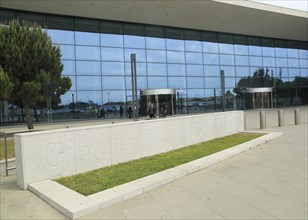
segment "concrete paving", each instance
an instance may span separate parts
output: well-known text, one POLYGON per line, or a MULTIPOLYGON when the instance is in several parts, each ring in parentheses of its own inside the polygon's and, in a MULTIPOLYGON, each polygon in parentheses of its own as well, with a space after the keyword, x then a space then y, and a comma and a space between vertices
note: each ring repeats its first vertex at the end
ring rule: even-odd
MULTIPOLYGON (((274 121, 269 120, 268 128, 263 130, 283 132, 283 135, 276 139, 246 152, 168 184, 155 189, 136 197, 101 210, 86 216, 81 219, 213 219, 308 219, 307 200, 307 131, 308 125, 306 120, 307 116, 302 114, 302 124, 297 126, 292 125, 292 118, 284 127, 278 128, 274 121)), ((21 190, 17 187, 15 171, 11 171, 8 177, 3 176, 3 165, 1 165, 1 202, 0 219, 67 219, 63 215, 30 192, 21 190)), ((248 111, 253 117, 249 122, 252 129, 258 129, 258 122, 254 115, 259 111, 248 111)), ((302 112, 307 112, 306 106, 302 112)))

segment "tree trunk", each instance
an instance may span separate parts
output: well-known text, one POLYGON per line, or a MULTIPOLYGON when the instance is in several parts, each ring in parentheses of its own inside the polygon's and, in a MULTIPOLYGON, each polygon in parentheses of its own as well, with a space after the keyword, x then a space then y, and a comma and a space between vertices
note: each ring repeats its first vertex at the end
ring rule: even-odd
POLYGON ((33 123, 31 119, 30 110, 28 100, 23 100, 24 112, 26 117, 26 121, 28 128, 29 129, 33 129, 33 123))

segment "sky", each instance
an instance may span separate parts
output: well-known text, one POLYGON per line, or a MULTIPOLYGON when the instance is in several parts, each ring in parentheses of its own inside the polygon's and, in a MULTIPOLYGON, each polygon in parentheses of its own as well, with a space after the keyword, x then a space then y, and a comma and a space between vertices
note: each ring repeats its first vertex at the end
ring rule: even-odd
POLYGON ((308 0, 251 0, 254 1, 259 2, 261 3, 274 5, 288 8, 295 9, 308 12, 308 0))

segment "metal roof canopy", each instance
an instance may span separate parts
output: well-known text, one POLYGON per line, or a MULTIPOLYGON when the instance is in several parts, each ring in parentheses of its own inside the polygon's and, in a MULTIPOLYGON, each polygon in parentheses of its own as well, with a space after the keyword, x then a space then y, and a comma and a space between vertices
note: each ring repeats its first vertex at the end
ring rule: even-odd
POLYGON ((249 1, 241 0, 228 1, 224 0, 202 0, 204 1, 196 0, 142 0, 132 0, 100 1, 96 0, 90 1, 79 1, 63 0, 59 1, 43 0, 24 0, 22 1, 0 0, 0 7, 5 8, 29 11, 62 15, 131 22, 193 29, 213 31, 238 34, 291 40, 308 41, 308 13, 303 11, 288 9, 249 1))

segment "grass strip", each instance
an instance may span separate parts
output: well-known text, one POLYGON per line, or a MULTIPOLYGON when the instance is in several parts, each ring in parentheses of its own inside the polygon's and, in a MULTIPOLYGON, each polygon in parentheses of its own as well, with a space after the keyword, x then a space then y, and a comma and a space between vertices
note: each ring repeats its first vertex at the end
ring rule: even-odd
MULTIPOLYGON (((8 140, 7 138, 7 150, 8 158, 14 158, 15 156, 14 143, 14 139, 9 138, 8 140)), ((0 141, 0 160, 4 160, 5 159, 4 144, 4 138, 1 138, 0 141)))
POLYGON ((189 146, 179 149, 156 155, 135 160, 106 167, 68 177, 65 177, 57 179, 55 181, 75 191, 86 196, 126 183, 167 169, 172 168, 191 161, 198 159, 223 150, 262 136, 264 134, 252 133, 237 133, 237 134, 215 139, 205 142, 189 146))

